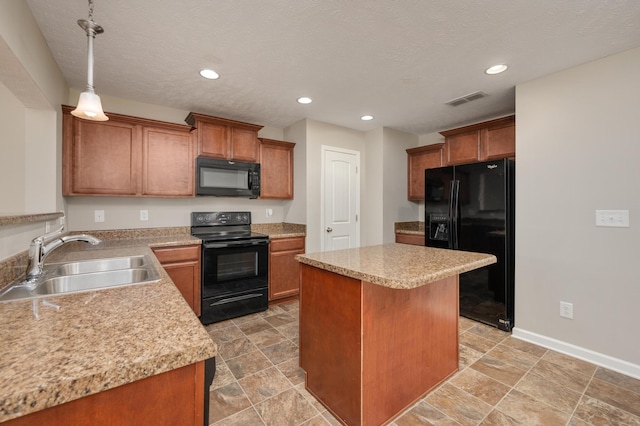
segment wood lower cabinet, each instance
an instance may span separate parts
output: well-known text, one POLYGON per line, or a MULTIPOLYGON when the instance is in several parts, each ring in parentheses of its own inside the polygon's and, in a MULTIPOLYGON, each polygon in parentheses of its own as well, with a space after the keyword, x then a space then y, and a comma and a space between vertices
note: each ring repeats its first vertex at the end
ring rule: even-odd
POLYGON ((515 116, 509 116, 498 119, 440 132, 445 138, 444 150, 444 165, 451 165, 471 163, 481 161, 487 161, 515 156, 515 116))
POLYGON ((438 167, 442 166, 442 148, 444 144, 440 143, 408 149, 406 151, 408 155, 408 200, 413 201, 420 201, 425 199, 425 188, 424 183, 425 169, 438 167))
POLYGON ((272 140, 270 139, 260 138, 261 187, 260 199, 293 199, 293 151, 295 143, 272 140))
POLYGON ((59 405, 8 421, 3 425, 10 426, 32 426, 41 425, 56 426, 79 425, 121 425, 126 426, 153 425, 185 425, 202 426, 204 419, 204 361, 156 375, 59 405))
POLYGON ((95 122, 79 119, 69 114, 74 107, 62 106, 63 114, 63 195, 68 196, 187 197, 194 197, 194 140, 189 126, 109 113, 109 120, 105 122, 95 122))
POLYGON ((174 283, 197 316, 199 317, 201 313, 201 264, 200 259, 201 245, 194 245, 192 246, 177 246, 162 248, 153 248, 154 253, 174 283))
POLYGON ((256 134, 263 126, 190 112, 185 121, 196 129, 197 139, 197 154, 200 156, 238 161, 259 162, 259 142, 256 134))
POLYGON ((288 238, 271 239, 269 246, 269 302, 298 296, 300 283, 300 267, 299 263, 295 258, 296 255, 305 253, 305 237, 294 237, 288 238))
POLYGON ((425 245, 425 235, 412 234, 396 233, 395 236, 395 242, 398 243, 409 244, 423 246, 425 245))

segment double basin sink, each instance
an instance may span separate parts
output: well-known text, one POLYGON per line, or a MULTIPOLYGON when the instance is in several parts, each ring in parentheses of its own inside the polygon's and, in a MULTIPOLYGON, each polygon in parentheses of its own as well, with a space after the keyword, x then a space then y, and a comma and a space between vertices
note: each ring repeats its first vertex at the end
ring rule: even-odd
POLYGON ((0 293, 0 302, 22 299, 26 299, 88 291, 98 290, 123 286, 147 283, 159 280, 159 275, 148 255, 107 258, 90 260, 48 264, 44 266, 44 275, 34 283, 16 282, 0 293))

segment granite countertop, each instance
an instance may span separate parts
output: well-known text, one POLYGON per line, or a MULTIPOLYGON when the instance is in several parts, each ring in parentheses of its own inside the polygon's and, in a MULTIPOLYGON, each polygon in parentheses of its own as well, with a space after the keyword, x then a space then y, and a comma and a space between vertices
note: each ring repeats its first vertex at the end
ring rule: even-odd
POLYGON ((261 233, 267 235, 272 239, 281 238, 304 237, 306 236, 306 225, 287 223, 269 223, 265 224, 252 224, 250 229, 254 232, 261 233))
MULTIPOLYGON (((144 238, 139 235, 117 240, 107 240, 96 246, 73 242, 53 253, 46 263, 53 262, 148 254, 160 274, 159 282, 72 294, 47 297, 46 301, 55 306, 45 305, 42 299, 15 301, 0 304, 0 422, 21 416, 210 358, 218 353, 216 345, 153 254, 150 247, 192 244, 199 244, 200 240, 187 235, 169 235, 164 237, 159 233, 144 238)), ((90 232, 97 237, 101 232, 90 232)))
POLYGON ((396 289, 411 289, 445 278, 498 262, 494 255, 454 250, 450 250, 403 244, 385 244, 373 246, 308 254, 300 254, 295 257, 301 263, 353 278, 396 289))
POLYGON ((425 235, 425 222, 398 222, 394 223, 394 232, 396 233, 414 235, 425 235))

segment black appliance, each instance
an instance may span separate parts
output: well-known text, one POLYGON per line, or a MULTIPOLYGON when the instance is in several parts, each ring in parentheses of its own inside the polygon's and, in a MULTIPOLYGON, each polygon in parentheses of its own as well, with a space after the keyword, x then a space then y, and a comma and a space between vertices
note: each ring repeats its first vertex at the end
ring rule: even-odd
POLYGON ((425 170, 425 246, 495 254, 498 263, 459 275, 460 315, 509 331, 514 326, 514 270, 515 216, 515 161, 510 158, 493 161, 430 169, 425 170))
POLYGON ((191 216, 191 234, 202 240, 201 265, 201 292, 202 296, 201 315, 201 323, 208 324, 265 310, 268 306, 268 236, 251 232, 251 212, 193 212, 191 216))
POLYGON ((196 158, 196 195, 232 197, 256 198, 260 196, 260 163, 254 163, 224 160, 202 157, 196 158))

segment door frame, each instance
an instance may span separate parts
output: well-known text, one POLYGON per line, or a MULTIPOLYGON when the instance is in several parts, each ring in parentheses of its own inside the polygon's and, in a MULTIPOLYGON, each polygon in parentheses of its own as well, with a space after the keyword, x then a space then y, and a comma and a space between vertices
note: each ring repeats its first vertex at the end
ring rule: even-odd
POLYGON ((349 155, 354 155, 356 160, 356 186, 355 190, 356 206, 356 214, 357 218, 356 223, 356 247, 360 247, 360 226, 361 222, 360 205, 360 188, 361 166, 360 151, 353 150, 344 148, 326 145, 321 145, 321 166, 320 189, 321 199, 320 214, 321 224, 320 233, 321 251, 325 252, 325 231, 326 227, 325 208, 325 174, 326 170, 325 157, 327 151, 331 151, 349 155))

